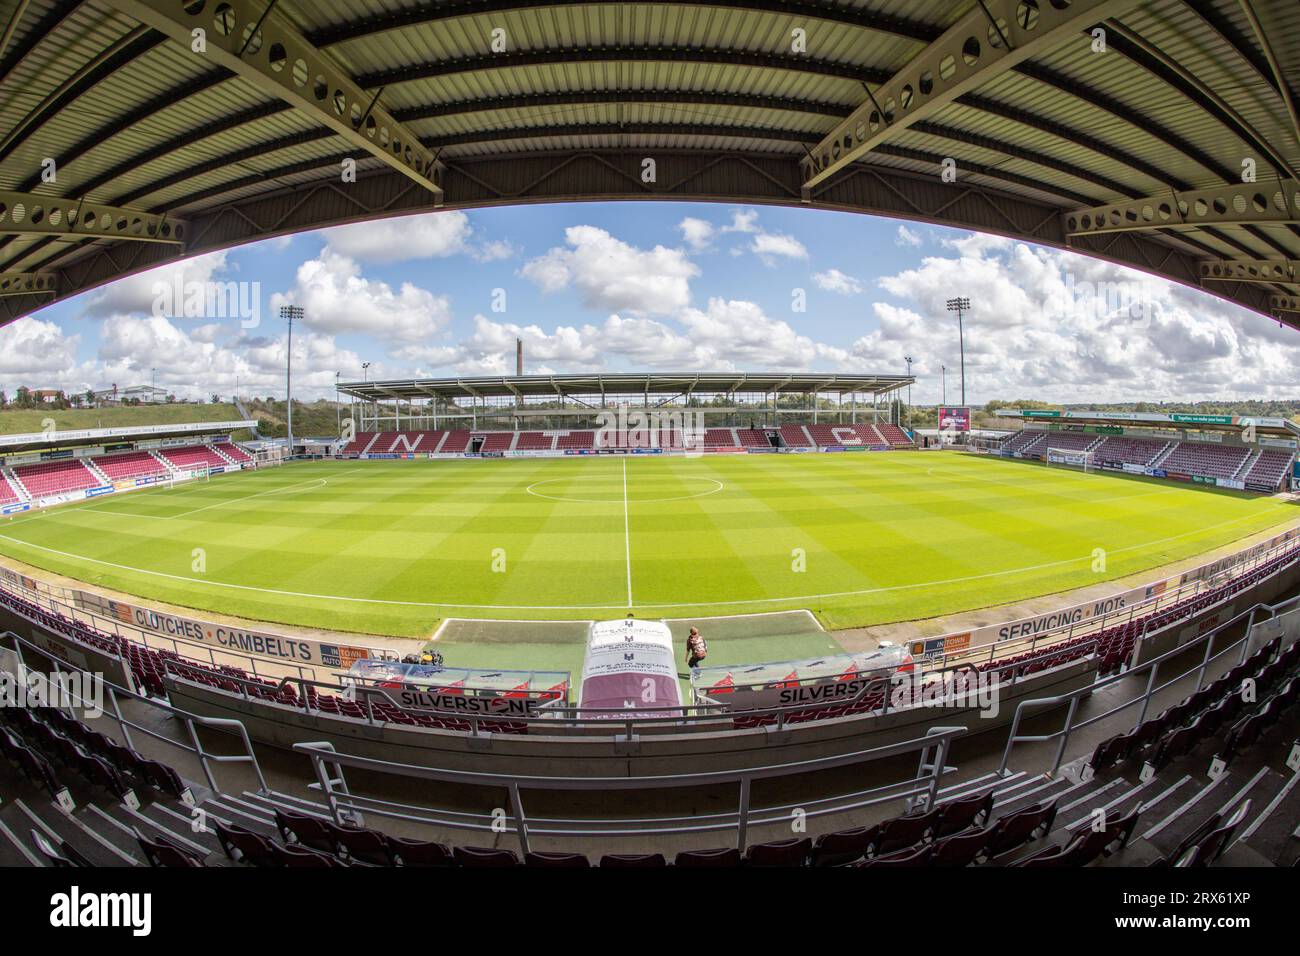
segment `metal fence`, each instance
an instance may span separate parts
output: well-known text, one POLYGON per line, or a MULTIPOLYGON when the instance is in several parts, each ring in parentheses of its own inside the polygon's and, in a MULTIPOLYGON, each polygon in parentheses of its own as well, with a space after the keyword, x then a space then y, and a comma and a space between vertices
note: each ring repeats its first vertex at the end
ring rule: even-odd
POLYGON ((1202 688, 1207 671, 1217 661, 1236 653, 1238 664, 1246 659, 1252 632, 1260 614, 1268 614, 1270 619, 1300 607, 1300 595, 1274 605, 1258 604, 1191 640, 1139 666, 1097 682, 1088 687, 1065 694, 1022 701, 1017 705, 999 769, 1006 774, 1016 744, 1058 741, 1051 772, 1055 773, 1060 767, 1072 734, 1136 707, 1138 711, 1136 719, 1128 729, 1134 730, 1145 721, 1154 696, 1195 674, 1194 693, 1202 688), (1078 719, 1079 704, 1084 699, 1117 683, 1145 673, 1147 678, 1143 690, 1130 699, 1083 719, 1078 719), (1021 723, 1035 712, 1062 706, 1068 706, 1061 729, 1046 734, 1024 735, 1019 733, 1021 723), (1197 663, 1163 682, 1158 682, 1163 666, 1199 647, 1202 652, 1197 663), (1245 621, 1244 635, 1215 650, 1216 638, 1245 621))

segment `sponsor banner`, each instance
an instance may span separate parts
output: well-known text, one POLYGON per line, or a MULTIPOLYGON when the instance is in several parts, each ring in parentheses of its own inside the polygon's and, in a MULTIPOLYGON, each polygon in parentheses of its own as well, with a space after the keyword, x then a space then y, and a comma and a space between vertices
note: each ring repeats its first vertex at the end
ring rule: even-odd
POLYGON ((1166 478, 1168 473, 1163 469, 1156 468, 1154 469, 1145 469, 1145 473, 1149 476, 1159 478, 1166 478))
POLYGON ((713 447, 707 447, 703 450, 707 452, 718 453, 739 454, 746 450, 741 446, 715 446, 713 447))
POLYGON ((1145 473, 1146 469, 1141 465, 1130 463, 1122 463, 1122 470, 1127 473, 1140 475, 1145 473))
POLYGON ((770 446, 768 447, 762 447, 756 448, 752 447, 748 447, 744 450, 750 454, 755 454, 774 453, 779 450, 770 446))
POLYGON ((87 499, 113 493, 116 489, 110 485, 108 486, 101 486, 85 490, 84 495, 87 499))
POLYGON ((1255 481, 1249 481, 1244 483, 1244 489, 1261 492, 1270 493, 1276 490, 1276 486, 1267 483, 1255 481))
POLYGON ((988 625, 911 644, 914 653, 936 654, 930 642, 956 640, 952 650, 981 647, 1013 640, 1029 638, 1111 616, 1153 599, 1171 590, 1199 580, 1207 580, 1232 570, 1299 536, 1300 527, 1269 538, 1247 549, 1183 573, 1176 577, 1162 579, 1115 594, 1106 598, 1063 607, 1049 612, 1004 623, 988 625))
POLYGON ((1245 486, 1244 481, 1235 479, 1226 479, 1220 478, 1216 482, 1219 487, 1224 487, 1237 490, 1244 490, 1245 486))
POLYGON ((15 503, 3 506, 0 510, 0 515, 7 516, 30 510, 30 505, 26 503, 15 503))
POLYGON ((940 431, 951 431, 961 433, 969 432, 971 427, 971 416, 969 407, 955 407, 941 406, 938 410, 938 426, 940 431))
POLYGON ((417 711, 448 712, 466 716, 486 716, 526 718, 539 716, 540 708, 550 701, 540 697, 530 696, 466 694, 462 689, 421 688, 412 686, 385 687, 381 686, 358 686, 355 693, 360 704, 368 697, 378 697, 405 710, 417 711))
POLYGON ((1234 424, 1237 420, 1235 416, 1225 415, 1171 414, 1169 417, 1171 421, 1187 423, 1212 424, 1234 424))
POLYGON ((355 660, 369 658, 373 649, 357 646, 327 644, 308 639, 198 620, 139 606, 123 601, 112 600, 91 592, 73 590, 72 603, 78 609, 118 621, 147 633, 207 645, 217 651, 224 650, 300 664, 327 667, 349 667, 355 660))
MULTIPOLYGON (((74 496, 70 494, 58 494, 41 498, 36 501, 37 506, 42 508, 49 507, 65 503, 74 500, 74 496)), ((83 495, 77 494, 75 500, 84 500, 83 495)))
POLYGON ((398 458, 398 455, 387 453, 367 453, 360 456, 363 460, 392 460, 398 458))
MULTIPOLYGON (((691 684, 696 699, 724 705, 729 712, 796 705, 818 705, 852 700, 873 684, 879 687, 882 680, 898 673, 912 671, 916 645, 910 650, 896 646, 850 654, 842 654, 816 659, 777 662, 739 667, 722 666, 698 668, 692 673, 691 684)), ((939 638, 936 645, 941 647, 944 639, 939 638)))
POLYGON ((1062 416, 1062 411, 1044 410, 1025 410, 1019 413, 1025 417, 1044 418, 1058 418, 1062 416))

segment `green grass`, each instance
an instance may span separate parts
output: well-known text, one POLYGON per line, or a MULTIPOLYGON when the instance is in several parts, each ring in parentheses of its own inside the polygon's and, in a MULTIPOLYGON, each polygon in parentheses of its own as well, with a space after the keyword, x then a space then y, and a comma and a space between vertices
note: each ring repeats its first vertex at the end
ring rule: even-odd
MULTIPOLYGON (((302 463, 164 489, 114 496, 0 523, 0 551, 33 565, 140 596, 259 620, 391 635, 428 636, 443 617, 531 620, 620 616, 631 603, 641 617, 684 617, 808 608, 830 629, 941 615, 1096 583, 1189 557, 1298 517, 1295 505, 1270 497, 948 453, 606 458, 302 463), (1097 548, 1106 550, 1106 572, 1091 570, 1097 548), (206 566, 195 570, 199 548, 206 566)), ((827 635, 737 622, 724 643, 711 645, 710 663, 791 657, 827 651, 827 635)), ((573 667, 574 639, 567 631, 494 641, 489 629, 451 640, 475 644, 484 666, 573 667)))
POLYGON ((53 419, 56 429, 71 430, 241 420, 241 416, 233 404, 199 404, 178 403, 170 404, 58 410, 34 409, 7 409, 0 412, 0 434, 21 434, 43 431, 45 419, 53 419))

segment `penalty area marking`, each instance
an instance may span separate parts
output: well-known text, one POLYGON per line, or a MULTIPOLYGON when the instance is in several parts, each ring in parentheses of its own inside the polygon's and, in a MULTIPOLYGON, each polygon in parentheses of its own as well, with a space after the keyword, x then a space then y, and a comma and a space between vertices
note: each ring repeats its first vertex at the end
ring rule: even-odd
MULTIPOLYGON (((539 605, 502 605, 417 601, 355 597, 267 588, 201 579, 124 565, 62 551, 0 534, 0 539, 20 546, 74 560, 152 577, 253 593, 349 603, 407 607, 529 611, 624 609, 624 604, 539 605)), ((813 601, 912 590, 993 578, 1094 560, 1091 554, 1037 565, 915 583, 817 594, 721 601, 664 602, 635 605, 631 609, 703 608, 813 601)), ((1245 515, 1206 527, 1140 544, 1110 550, 1108 554, 1125 553, 1180 539, 1252 518, 1257 516, 1245 515)))
POLYGON ((79 509, 86 512, 138 518, 147 518, 155 520, 177 520, 212 509, 262 497, 269 495, 291 491, 305 487, 321 487, 329 483, 327 478, 313 479, 282 487, 274 488, 233 499, 217 502, 174 515, 159 515, 137 514, 100 508, 89 508, 79 509))

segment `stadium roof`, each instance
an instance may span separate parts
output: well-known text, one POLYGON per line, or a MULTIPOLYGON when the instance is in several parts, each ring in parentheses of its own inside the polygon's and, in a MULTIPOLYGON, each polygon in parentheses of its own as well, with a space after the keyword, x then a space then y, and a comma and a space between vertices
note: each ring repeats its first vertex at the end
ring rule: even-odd
POLYGON ((1258 433, 1294 439, 1300 437, 1300 426, 1286 418, 1188 413, 1131 413, 1085 410, 1039 410, 999 409, 995 414, 999 417, 1022 419, 1027 422, 1062 423, 1077 425, 1133 425, 1166 428, 1238 432, 1253 426, 1258 433))
POLYGON ((165 425, 131 426, 75 430, 54 430, 31 433, 0 435, 0 454, 11 454, 39 449, 65 448, 121 442, 128 442, 209 435, 256 429, 258 423, 254 420, 232 420, 234 421, 176 423, 165 425))
POLYGON ((858 375, 819 373, 749 373, 734 372, 682 373, 609 373, 409 379, 342 383, 338 389, 344 394, 365 401, 440 398, 448 402, 499 397, 526 398, 614 397, 741 393, 806 392, 838 394, 862 393, 882 396, 916 381, 910 376, 862 374, 858 375))
POLYGON ((986 231, 1078 250, 1203 288, 1300 326, 1300 144, 1300 5, 1290 0, 701 0, 642 3, 580 0, 225 0, 221 4, 172 0, 25 0, 7 5, 0 24, 0 324, 88 288, 174 259, 310 228, 435 209, 598 199, 668 199, 780 204, 881 214, 986 231), (192 52, 192 29, 205 29, 207 52, 192 52), (346 160, 356 160, 356 183, 339 175, 346 160), (955 161, 955 182, 940 176, 948 159, 955 161))

